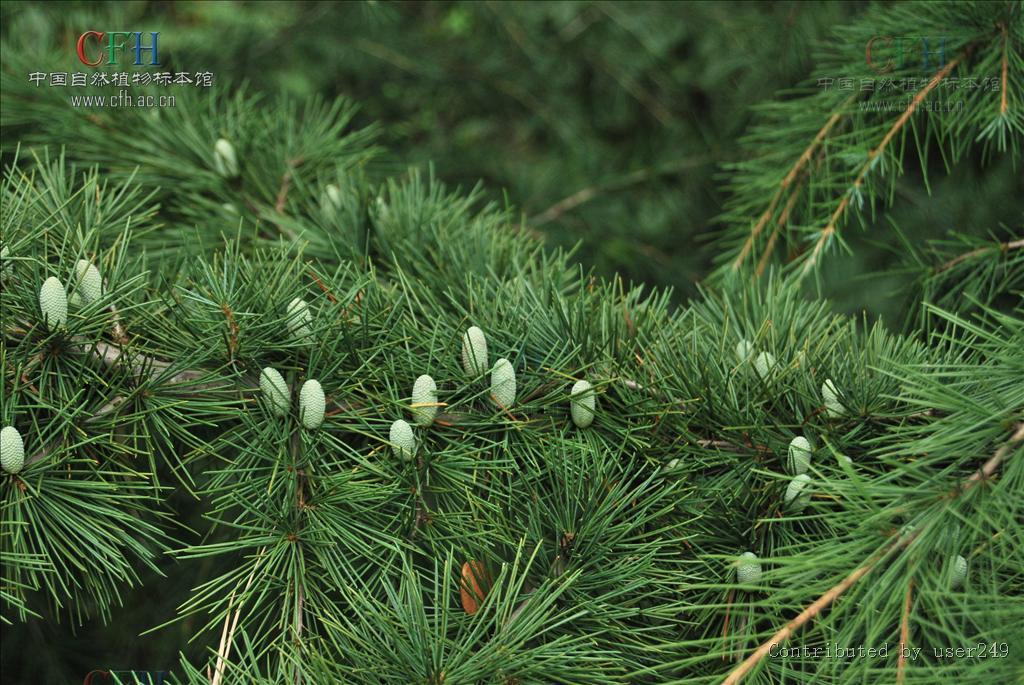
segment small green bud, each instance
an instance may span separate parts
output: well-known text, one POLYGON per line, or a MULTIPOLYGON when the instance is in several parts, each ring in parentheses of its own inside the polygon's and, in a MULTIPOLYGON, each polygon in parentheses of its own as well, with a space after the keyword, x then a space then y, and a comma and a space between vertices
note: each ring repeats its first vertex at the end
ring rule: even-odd
POLYGON ((322 204, 325 211, 332 215, 342 207, 342 199, 341 192, 337 185, 333 184, 327 184, 325 188, 322 204))
POLYGON ((6 272, 8 265, 8 260, 9 250, 8 246, 4 245, 5 246, 0 247, 0 275, 6 272))
POLYGON ((416 442, 414 433, 412 427, 405 421, 400 419, 393 422, 390 429, 389 438, 393 452, 396 456, 404 460, 409 460, 414 456, 416 449, 416 442))
POLYGON ((967 577, 968 571, 968 563, 965 557, 958 554, 952 558, 950 566, 950 586, 953 590, 963 585, 967 577))
POLYGON ((515 401, 516 393, 516 378, 513 366, 506 358, 499 358, 491 371, 491 394, 498 404, 507 409, 511 407, 515 401))
POLYGON ((273 414, 280 417, 284 416, 288 413, 290 406, 289 390, 285 380, 277 370, 271 367, 267 367, 262 370, 260 378, 260 387, 273 414))
POLYGON ((803 435, 792 438, 788 448, 788 456, 787 463, 789 471, 794 474, 804 474, 808 469, 810 464, 812 452, 811 446, 809 442, 803 435))
POLYGON ((228 214, 234 216, 240 216, 240 212, 235 204, 228 202, 230 203, 223 203, 220 207, 228 214))
POLYGON ((287 327, 293 340, 297 342, 307 342, 312 336, 312 316, 308 304, 300 298, 295 298, 289 304, 287 308, 287 327))
POLYGON ((812 492, 808 487, 811 482, 811 477, 804 473, 801 473, 793 478, 787 487, 784 500, 786 507, 798 512, 803 511, 810 502, 812 492))
POLYGON ((15 474, 21 471, 24 465, 24 446, 22 438, 18 430, 12 426, 6 426, 0 432, 0 465, 4 471, 11 474, 15 474))
POLYGON ((842 416, 846 410, 840 400, 840 393, 831 379, 826 379, 821 387, 821 391, 828 417, 835 418, 842 416))
POLYGON ((571 408, 571 417, 576 426, 585 428, 591 425, 595 417, 596 397, 591 384, 585 380, 575 382, 570 392, 571 408))
POLYGON ((463 367, 467 376, 476 377, 486 372, 488 368, 488 352, 486 339, 482 329, 472 325, 464 334, 462 342, 462 357, 463 367))
POLYGON ((438 412, 438 396, 436 383, 431 376, 423 374, 415 380, 412 392, 412 405, 434 405, 432 406, 416 406, 412 408, 415 423, 420 426, 428 426, 432 424, 438 412))
POLYGON ((41 285, 39 296, 40 307, 44 322, 50 331, 65 328, 67 322, 68 304, 66 291, 60 280, 51 276, 41 285))
POLYGON ((239 168, 237 158, 234 147, 228 140, 221 138, 216 141, 214 148, 214 162, 215 170, 222 176, 226 178, 234 178, 238 176, 239 172, 239 168))
POLYGON ((85 260, 79 259, 75 266, 76 278, 73 290, 73 297, 78 296, 85 305, 99 300, 103 294, 103 284, 101 275, 96 266, 85 260))
POLYGON ((739 361, 746 361, 751 355, 753 350, 753 346, 751 342, 743 338, 735 347, 735 354, 739 361))
POLYGON ((318 380, 309 379, 304 382, 300 389, 299 398, 299 409, 300 419, 304 427, 311 430, 319 428, 324 421, 326 404, 324 391, 318 380))
POLYGON ((736 567, 737 580, 740 584, 749 585, 754 585, 759 583, 762 577, 762 568, 758 557, 752 552, 745 552, 740 557, 736 567))
POLYGON ((774 356, 770 353, 765 351, 758 354, 754 361, 754 367, 757 374, 762 380, 766 380, 774 371, 777 364, 774 356))

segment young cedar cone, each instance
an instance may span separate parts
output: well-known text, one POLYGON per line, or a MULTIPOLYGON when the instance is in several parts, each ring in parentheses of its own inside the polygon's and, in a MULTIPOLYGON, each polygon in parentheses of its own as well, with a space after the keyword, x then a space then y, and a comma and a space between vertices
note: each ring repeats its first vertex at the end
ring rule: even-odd
POLYGON ((11 474, 15 474, 21 471, 24 464, 24 446, 22 438, 18 430, 12 426, 6 426, 0 432, 0 465, 4 471, 11 474))
POLYGON ((299 398, 299 409, 300 419, 304 427, 311 430, 319 428, 324 421, 325 411, 325 395, 321 385, 317 380, 309 379, 304 382, 300 389, 299 398))
POLYGON ((410 460, 414 456, 416 449, 416 442, 414 433, 412 427, 405 421, 400 419, 393 422, 390 429, 389 438, 394 455, 404 460, 410 460))
POLYGON ((39 302, 44 322, 49 330, 53 331, 64 328, 67 322, 68 304, 66 292, 60 280, 51 276, 41 286, 39 294, 39 302))
POLYGON ((736 569, 737 579, 740 584, 749 585, 754 585, 760 582, 762 575, 762 568, 758 558, 754 553, 749 551, 742 554, 739 559, 736 569))
POLYGON ((462 606, 466 613, 472 615, 476 613, 483 602, 491 586, 491 580, 483 563, 476 560, 464 562, 461 571, 460 593, 462 606))
POLYGON ((260 378, 260 387, 273 414, 279 417, 286 416, 290 407, 290 400, 288 387, 284 379, 278 371, 271 367, 267 367, 262 370, 260 378))
POLYGON ((101 275, 96 266, 85 260, 79 259, 75 266, 76 277, 73 288, 73 298, 78 297, 85 305, 99 300, 103 293, 103 284, 101 275))
POLYGON ((237 177, 239 173, 239 168, 237 158, 234 147, 228 140, 221 138, 216 141, 214 148, 214 165, 217 172, 222 176, 229 179, 237 177))
POLYGON ((811 477, 804 473, 801 473, 793 478, 787 487, 784 498, 785 506, 798 513, 804 510, 810 501, 811 495, 811 489, 808 487, 811 483, 811 477))
POLYGON ((762 352, 754 359, 754 367, 757 374, 762 380, 766 380, 776 367, 776 361, 773 355, 768 352, 762 352))
POLYGON ((790 472, 795 475, 804 474, 808 469, 810 464, 812 452, 809 441, 804 436, 800 435, 793 438, 789 445, 788 452, 787 465, 790 472))
POLYGON ((482 329, 472 325, 464 334, 462 342, 462 362, 465 373, 470 377, 476 377, 484 373, 488 368, 488 352, 486 339, 482 329))
POLYGON ((958 554, 951 560, 950 579, 950 587, 953 589, 960 587, 966 579, 968 572, 968 563, 964 556, 958 554))
POLYGON ((287 311, 287 327, 291 337, 294 341, 302 343, 308 341, 312 334, 312 315, 306 302, 300 298, 295 298, 288 304, 287 311))
POLYGON ((580 380, 574 384, 570 392, 571 408, 571 417, 576 426, 583 428, 590 426, 594 420, 596 404, 596 398, 591 384, 585 380, 580 380))
POLYGON ((429 406, 413 406, 412 409, 415 423, 420 426, 425 427, 432 424, 438 412, 438 396, 436 383, 431 376, 423 374, 415 380, 412 392, 412 405, 431 405, 429 406))
POLYGON ((491 395, 500 406, 507 409, 513 405, 516 395, 516 378, 513 366, 506 358, 499 358, 491 371, 491 395))
POLYGON ((743 338, 735 347, 735 354, 739 361, 746 361, 750 356, 753 350, 753 346, 751 342, 743 338))
POLYGON ((835 385, 831 379, 826 379, 821 388, 821 392, 827 413, 830 418, 836 418, 845 414, 845 408, 839 398, 839 392, 835 385))
POLYGON ((327 184, 325 190, 322 202, 325 211, 332 216, 342 207, 342 199, 340 190, 337 185, 331 184, 327 184))

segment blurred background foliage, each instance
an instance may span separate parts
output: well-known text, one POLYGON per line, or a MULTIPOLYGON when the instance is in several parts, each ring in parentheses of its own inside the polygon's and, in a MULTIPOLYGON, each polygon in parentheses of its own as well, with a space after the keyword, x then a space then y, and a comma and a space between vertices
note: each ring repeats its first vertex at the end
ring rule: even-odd
MULTIPOLYGON (((5 78, 24 78, 27 71, 57 64, 75 70, 74 43, 83 30, 120 27, 160 32, 161 60, 168 69, 209 70, 229 89, 243 84, 272 96, 345 96, 358 104, 357 126, 377 124, 385 152, 377 164, 382 175, 432 165, 438 179, 466 188, 482 183, 481 203, 496 200, 515 208, 522 228, 553 245, 576 248, 580 261, 605 276, 618 272, 627 281, 672 287, 679 301, 696 293, 696 284, 710 274, 718 245, 712 243, 728 193, 723 168, 751 154, 739 141, 755 119, 757 105, 804 94, 822 54, 860 55, 838 29, 867 14, 871 3, 859 2, 630 2, 434 2, 430 3, 220 2, 35 3, 9 2, 2 4, 5 78)), ((898 181, 893 209, 869 220, 865 230, 847 232, 852 253, 832 262, 821 285, 839 312, 866 311, 896 327, 908 315, 906 295, 918 279, 926 244, 951 232, 1001 241, 1021 227, 1024 209, 1018 199, 1023 191, 1015 154, 985 158, 979 148, 951 166, 933 143, 898 181)), ((6 157, 15 137, 5 112, 6 157)))
POLYGON ((3 3, 5 38, 23 44, 38 66, 47 50, 72 68, 74 42, 83 30, 119 27, 160 31, 161 62, 191 70, 209 70, 234 84, 245 80, 258 90, 304 97, 315 94, 348 96, 360 105, 359 123, 379 122, 387 154, 383 161, 398 169, 433 164, 439 178, 467 188, 483 181, 486 199, 506 201, 521 213, 525 228, 560 246, 579 245, 580 260, 604 274, 621 273, 627 280, 673 286, 681 297, 694 293, 694 283, 709 272, 709 234, 723 201, 717 178, 721 163, 737 159, 737 141, 750 119, 750 106, 804 80, 812 68, 814 46, 864 7, 864 3, 742 2, 692 3, 635 2, 511 3, 481 2, 395 3, 226 2, 138 3, 3 3))

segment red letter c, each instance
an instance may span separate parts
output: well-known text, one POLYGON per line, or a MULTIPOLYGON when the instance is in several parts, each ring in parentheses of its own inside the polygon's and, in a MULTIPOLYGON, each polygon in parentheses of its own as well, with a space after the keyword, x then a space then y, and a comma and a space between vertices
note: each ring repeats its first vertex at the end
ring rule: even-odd
MULTIPOLYGON (((107 671, 97 669, 89 672, 86 676, 83 685, 92 685, 92 679, 94 675, 100 675, 106 678, 111 674, 107 671)), ((79 43, 81 46, 81 39, 79 43)))
POLYGON ((94 67, 99 65, 102 60, 102 57, 98 57, 96 61, 92 62, 88 61, 85 55, 85 42, 88 36, 93 36, 98 40, 102 40, 104 33, 95 31, 87 31, 81 35, 77 42, 77 54, 81 62, 86 65, 94 67))
POLYGON ((893 64, 891 59, 887 60, 885 64, 881 67, 877 67, 873 62, 872 57, 872 50, 873 46, 876 41, 883 41, 886 46, 893 44, 893 38, 886 36, 874 36, 867 42, 865 52, 867 65, 877 73, 886 73, 893 70, 893 64))

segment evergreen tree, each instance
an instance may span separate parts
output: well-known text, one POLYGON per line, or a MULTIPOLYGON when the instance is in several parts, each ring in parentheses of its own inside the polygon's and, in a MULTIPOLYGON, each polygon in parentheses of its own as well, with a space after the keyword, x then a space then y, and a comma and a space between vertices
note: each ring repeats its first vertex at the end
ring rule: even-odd
MULTIPOLYGON (((801 92, 764 107, 728 177, 729 201, 717 240, 719 267, 683 307, 666 291, 602 277, 522 230, 518 210, 445 185, 431 172, 397 172, 382 159, 379 128, 362 125, 348 100, 272 98, 244 88, 181 91, 175 107, 93 111, 68 106, 65 93, 29 84, 21 57, 4 58, 3 121, 6 161, 0 219, 2 338, 0 565, 4 680, 58 682, 82 678, 42 651, 74 649, 67 631, 101 622, 112 639, 134 625, 145 663, 96 663, 99 669, 171 670, 176 683, 407 683, 812 682, 1016 682, 1024 671, 1024 383, 1021 224, 992 226, 988 243, 971 234, 905 250, 918 286, 907 293, 902 327, 838 313, 821 293, 855 225, 887 214, 898 176, 940 152, 953 178, 956 161, 977 152, 999 175, 1019 159, 1024 85, 1024 23, 1017 3, 928 4, 875 7, 840 32, 839 52, 801 92), (886 93, 813 88, 820 75, 850 68, 867 35, 906 32, 948 34, 947 55, 900 110, 860 106, 894 99, 886 93), (963 113, 928 112, 945 77, 997 79, 999 89, 969 92, 963 113)), ((1006 211, 1020 213, 1019 195, 1005 194, 1006 211)))

